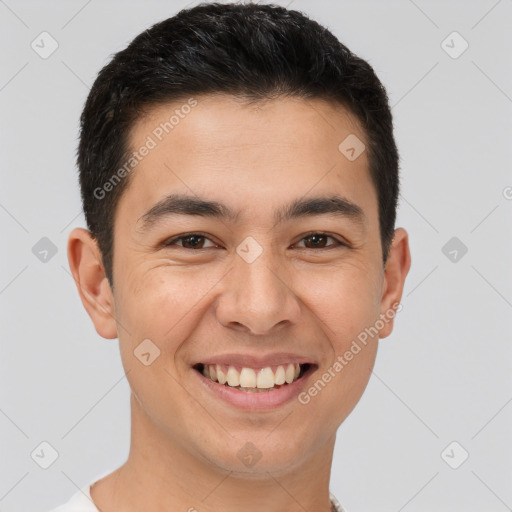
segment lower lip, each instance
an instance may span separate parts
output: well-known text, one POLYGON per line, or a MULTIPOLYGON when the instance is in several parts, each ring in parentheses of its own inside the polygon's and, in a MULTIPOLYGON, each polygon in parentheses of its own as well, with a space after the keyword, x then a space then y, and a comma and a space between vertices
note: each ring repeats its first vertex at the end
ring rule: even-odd
POLYGON ((289 384, 282 385, 281 387, 272 391, 264 392, 246 392, 235 389, 211 380, 195 369, 191 370, 196 374, 202 384, 208 388, 214 395, 228 403, 238 408, 246 410, 267 410, 276 408, 281 406, 297 397, 306 384, 311 374, 316 371, 316 367, 311 365, 301 378, 289 384))

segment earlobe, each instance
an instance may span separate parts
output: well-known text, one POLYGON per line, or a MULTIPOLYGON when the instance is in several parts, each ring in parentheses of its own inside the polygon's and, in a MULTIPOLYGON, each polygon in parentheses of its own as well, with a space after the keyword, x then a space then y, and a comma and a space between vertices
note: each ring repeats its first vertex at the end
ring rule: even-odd
POLYGON ((107 339, 117 338, 117 332, 113 294, 105 274, 101 259, 101 254, 96 241, 88 230, 81 228, 76 228, 69 234, 67 251, 69 266, 81 300, 95 327, 98 334, 107 339))
POLYGON ((379 331, 379 338, 384 338, 390 335, 392 331, 395 317, 397 310, 401 309, 399 305, 402 296, 405 280, 411 265, 411 258, 407 231, 403 228, 396 228, 393 240, 384 272, 384 283, 381 301, 381 318, 384 325, 379 331))

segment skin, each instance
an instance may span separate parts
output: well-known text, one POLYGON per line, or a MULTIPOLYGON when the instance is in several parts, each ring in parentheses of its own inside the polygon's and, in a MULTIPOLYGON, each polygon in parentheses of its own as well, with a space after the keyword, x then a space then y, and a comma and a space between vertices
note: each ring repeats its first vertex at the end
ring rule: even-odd
MULTIPOLYGON (((259 354, 280 351, 307 355, 317 361, 320 369, 311 377, 310 386, 349 349, 353 340, 399 302, 411 261, 407 231, 397 228, 387 263, 383 268, 376 192, 370 177, 366 152, 351 162, 337 148, 350 133, 367 143, 366 136, 355 117, 342 107, 320 100, 280 99, 249 106, 228 95, 197 96, 198 104, 137 166, 116 210, 114 234, 114 292, 106 279, 97 244, 86 229, 76 228, 69 235, 68 258, 80 297, 99 335, 108 339, 118 338, 123 366, 131 389, 132 436, 129 456, 124 465, 92 486, 91 497, 101 512, 150 510, 279 512, 330 511, 328 491, 336 431, 357 404, 367 385, 376 357, 378 340, 391 334, 394 320, 389 320, 355 357, 306 405, 295 400, 271 411, 242 411, 219 400, 197 383, 191 364, 206 356, 231 352, 259 354), (172 191, 219 201, 241 212, 236 223, 201 217, 169 217, 145 233, 136 221, 154 204, 172 191), (331 195, 335 192, 360 205, 367 218, 362 227, 345 218, 322 216, 298 219, 274 227, 274 209, 302 196, 331 195), (133 354, 137 346, 148 337, 162 351, 150 366, 143 365, 133 354), (253 263, 247 263, 235 250, 248 235, 256 239, 264 251, 253 263), (180 240, 172 248, 158 245, 169 238, 199 231, 209 236, 199 240, 202 252, 180 240), (252 442, 263 456, 255 465, 246 468, 236 453, 248 442, 252 442), (323 240, 317 248, 305 234, 312 231, 325 231, 336 238, 323 240), (337 239, 351 244, 333 249, 337 239)), ((132 128, 131 148, 139 148, 153 129, 183 102, 155 107, 132 128)))

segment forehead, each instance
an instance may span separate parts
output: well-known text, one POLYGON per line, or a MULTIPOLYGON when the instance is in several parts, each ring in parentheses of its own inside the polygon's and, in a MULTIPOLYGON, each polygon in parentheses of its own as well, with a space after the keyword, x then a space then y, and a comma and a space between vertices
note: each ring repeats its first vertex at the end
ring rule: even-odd
POLYGON ((301 148, 307 152, 323 149, 328 145, 333 144, 336 150, 339 143, 338 139, 344 135, 355 134, 363 141, 367 138, 357 117, 341 104, 318 99, 304 99, 296 97, 285 97, 272 100, 263 100, 249 103, 234 96, 223 94, 197 96, 151 107, 145 113, 133 126, 129 139, 133 147, 150 135, 161 146, 170 143, 170 139, 188 149, 195 149, 203 153, 210 151, 219 152, 223 150, 232 152, 237 149, 245 151, 252 145, 270 144, 281 145, 291 144, 296 152, 301 152, 301 148))
MULTIPOLYGON (((367 146, 366 135, 357 118, 341 105, 316 99, 284 98, 250 104, 229 95, 205 95, 153 107, 133 127, 128 141, 133 152, 145 146, 151 148, 136 166, 127 189, 121 198, 119 208, 132 215, 141 215, 168 194, 178 193, 218 200, 231 206, 233 210, 244 211, 253 218, 255 213, 263 214, 264 205, 274 204, 272 211, 291 200, 310 195, 318 196, 336 192, 367 209, 376 211, 376 195, 370 179, 366 150, 351 162, 340 149, 340 144, 355 137, 362 147, 367 146)), ((240 221, 247 220, 243 215, 236 218, 240 221)))

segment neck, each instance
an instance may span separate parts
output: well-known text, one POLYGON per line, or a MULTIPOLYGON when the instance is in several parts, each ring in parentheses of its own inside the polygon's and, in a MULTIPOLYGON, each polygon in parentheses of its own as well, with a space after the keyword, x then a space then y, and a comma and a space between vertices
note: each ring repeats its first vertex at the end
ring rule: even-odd
POLYGON ((210 461, 201 454, 192 452, 183 442, 179 442, 161 429, 148 417, 132 394, 131 399, 132 431, 130 453, 125 464, 92 487, 91 496, 98 509, 104 512, 115 510, 133 512, 145 509, 157 512, 167 512, 171 510, 181 510, 191 512, 238 512, 242 509, 246 512, 283 512, 303 512, 307 510, 330 512, 329 485, 335 435, 313 452, 310 457, 305 458, 302 450, 298 450, 296 460, 286 468, 279 467, 274 470, 265 470, 257 464, 245 471, 233 470, 210 461))

